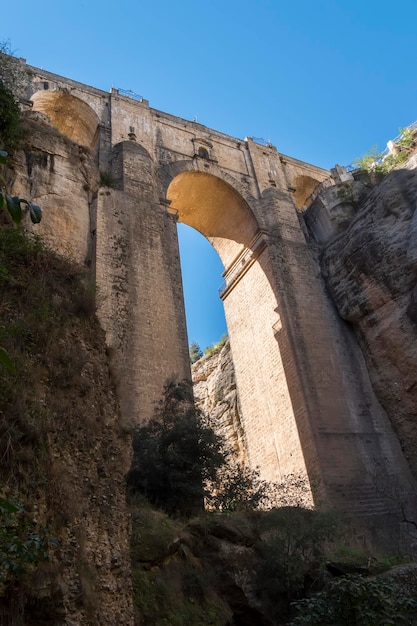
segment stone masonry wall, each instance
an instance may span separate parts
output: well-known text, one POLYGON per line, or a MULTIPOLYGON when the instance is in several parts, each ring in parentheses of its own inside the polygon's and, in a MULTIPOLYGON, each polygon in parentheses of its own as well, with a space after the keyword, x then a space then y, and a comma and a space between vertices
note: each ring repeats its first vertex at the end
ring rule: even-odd
MULTIPOLYGON (((107 334, 107 340, 112 352, 113 362, 117 375, 123 415, 127 423, 142 422, 152 416, 155 404, 161 398, 164 383, 171 377, 190 378, 190 373, 179 259, 175 219, 153 200, 151 187, 146 188, 146 169, 151 177, 149 157, 144 157, 140 191, 135 195, 126 192, 106 189, 101 192, 98 199, 97 226, 97 253, 96 272, 98 288, 102 296, 99 314, 107 334)), ((127 185, 132 193, 134 181, 129 181, 127 185)), ((136 160, 136 175, 141 166, 136 160)))

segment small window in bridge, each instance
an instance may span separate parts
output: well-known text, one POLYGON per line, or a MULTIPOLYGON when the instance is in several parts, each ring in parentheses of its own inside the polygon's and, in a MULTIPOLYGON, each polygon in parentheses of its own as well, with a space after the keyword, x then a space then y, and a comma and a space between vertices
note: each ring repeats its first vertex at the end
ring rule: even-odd
POLYGON ((200 147, 198 149, 198 156, 205 159, 209 159, 209 154, 206 148, 200 147))

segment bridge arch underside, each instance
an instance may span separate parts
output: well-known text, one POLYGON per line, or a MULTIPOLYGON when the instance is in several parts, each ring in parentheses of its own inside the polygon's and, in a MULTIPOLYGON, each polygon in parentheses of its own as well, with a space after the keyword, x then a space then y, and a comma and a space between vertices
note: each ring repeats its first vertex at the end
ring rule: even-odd
POLYGON ((79 98, 61 90, 46 90, 35 92, 31 99, 33 104, 33 110, 38 111, 46 115, 49 119, 54 127, 78 145, 85 146, 91 149, 96 145, 98 136, 98 119, 96 114, 88 104, 79 98))
POLYGON ((257 222, 251 210, 245 201, 230 185, 214 175, 202 172, 190 171, 180 173, 171 183, 168 189, 167 198, 171 204, 171 208, 178 212, 179 221, 193 227, 206 237, 216 250, 226 270, 255 237, 258 230, 257 222))
POLYGON ((307 478, 307 471, 282 358, 275 336, 276 328, 279 321, 277 300, 272 286, 274 279, 266 240, 249 205, 232 186, 214 175, 202 172, 186 171, 175 176, 167 189, 167 198, 170 202, 170 210, 177 212, 179 221, 193 227, 206 237, 217 251, 225 269, 225 288, 222 294, 240 401, 247 453, 251 467, 260 468, 262 477, 267 480, 278 481, 291 474, 307 478))
POLYGON ((31 153, 26 156, 30 160, 31 196, 42 207, 45 217, 35 229, 53 248, 81 263, 91 260, 91 237, 90 210, 93 196, 99 185, 99 168, 96 151, 99 125, 97 115, 87 103, 63 90, 37 90, 32 96, 32 111, 41 113, 47 118, 50 132, 44 124, 31 138, 32 146, 31 153))
POLYGON ((294 190, 294 201, 298 210, 302 210, 306 202, 308 202, 311 196, 316 188, 320 183, 320 181, 310 176, 304 175, 297 175, 291 183, 294 190))

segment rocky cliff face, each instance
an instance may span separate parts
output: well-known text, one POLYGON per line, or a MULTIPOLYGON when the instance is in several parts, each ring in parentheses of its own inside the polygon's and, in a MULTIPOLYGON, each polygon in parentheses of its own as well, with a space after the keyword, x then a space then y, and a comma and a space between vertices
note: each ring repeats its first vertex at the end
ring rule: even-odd
MULTIPOLYGON (((0 483, 7 497, 23 504, 34 533, 46 532, 57 544, 50 547, 50 559, 30 567, 24 575, 0 583, 0 622, 5 624, 108 625, 133 623, 130 563, 130 517, 125 498, 125 473, 130 467, 131 441, 120 425, 120 414, 106 351, 105 336, 95 316, 94 291, 79 266, 52 254, 30 238, 24 238, 17 228, 0 225, 0 345, 6 348, 16 366, 15 373, 0 368, 0 483)), ((13 155, 10 168, 3 172, 13 193, 36 200, 43 208, 43 219, 38 229, 54 247, 80 260, 86 258, 90 236, 89 210, 93 195, 92 188, 99 185, 94 155, 74 144, 36 116, 29 121, 27 144, 13 155)))
POLYGON ((417 158, 413 157, 403 169, 394 171, 387 175, 379 185, 372 189, 345 231, 332 239, 324 247, 321 264, 328 288, 341 316, 354 327, 365 356, 375 391, 389 416, 413 470, 417 476, 417 455, 415 443, 417 439, 417 204, 417 158))
MULTIPOLYGON (((27 573, 0 579, 0 622, 6 624, 37 624, 52 623, 57 625, 132 624, 132 611, 129 549, 130 519, 125 499, 125 475, 130 461, 130 440, 121 428, 118 404, 113 389, 103 334, 94 315, 93 303, 82 286, 78 268, 25 241, 18 230, 3 228, 0 233, 0 310, 1 342, 15 364, 16 372, 0 371, 0 483, 7 497, 23 504, 28 522, 19 522, 15 534, 24 541, 29 529, 41 537, 44 529, 54 541, 49 550, 49 559, 34 565, 26 557, 27 573)), ((30 543, 27 555, 34 554, 35 547, 30 543)))
POLYGON ((246 462, 246 449, 243 426, 241 420, 240 408, 235 379, 234 369, 229 340, 219 351, 211 355, 205 356, 196 362, 192 367, 192 377, 195 397, 199 408, 213 420, 213 425, 215 429, 237 453, 239 461, 246 462))

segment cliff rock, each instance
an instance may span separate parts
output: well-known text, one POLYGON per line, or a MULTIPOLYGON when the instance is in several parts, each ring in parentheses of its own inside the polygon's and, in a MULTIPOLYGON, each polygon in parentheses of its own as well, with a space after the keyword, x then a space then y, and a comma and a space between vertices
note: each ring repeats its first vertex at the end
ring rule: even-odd
POLYGON ((387 175, 382 182, 371 191, 346 230, 325 245, 321 260, 322 269, 330 293, 342 318, 353 325, 365 356, 374 388, 391 421, 413 470, 417 476, 417 456, 415 444, 417 436, 417 214, 417 160, 414 156, 403 169, 394 171, 387 175))
MULTIPOLYGON (((15 366, 15 371, 0 370, 0 483, 4 497, 23 505, 31 533, 51 538, 48 560, 28 564, 23 572, 0 579, 0 622, 6 624, 53 624, 60 626, 133 624, 130 561, 130 517, 125 498, 125 474, 130 466, 131 442, 121 426, 119 410, 103 332, 95 316, 94 289, 80 266, 49 251, 36 239, 11 226, 0 225, 0 345, 7 350, 15 366)), ((12 193, 31 198, 43 207, 43 220, 36 230, 57 249, 85 261, 90 240, 89 207, 93 196, 90 186, 98 184, 94 155, 74 144, 36 116, 29 121, 30 131, 25 147, 14 153, 10 169, 3 169, 12 193)), ((36 550, 29 547, 28 560, 36 550)), ((23 525, 19 532, 28 533, 23 525)))
POLYGON ((201 358, 192 367, 192 376, 194 393, 198 407, 211 419, 214 428, 237 453, 239 461, 246 462, 246 449, 237 391, 231 351, 229 340, 219 351, 201 358))

